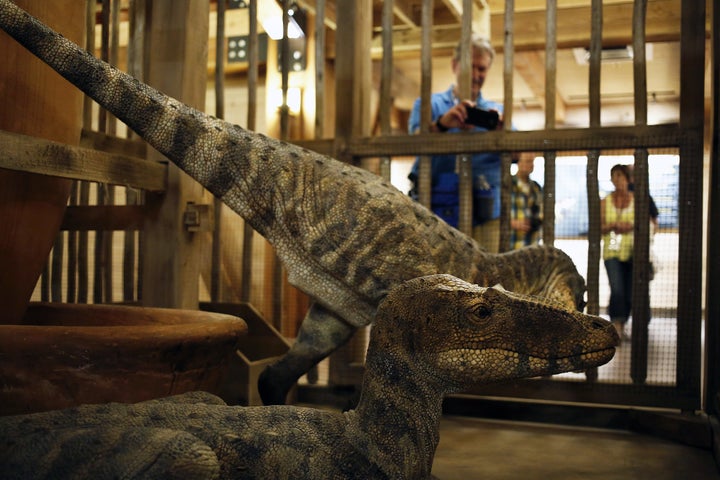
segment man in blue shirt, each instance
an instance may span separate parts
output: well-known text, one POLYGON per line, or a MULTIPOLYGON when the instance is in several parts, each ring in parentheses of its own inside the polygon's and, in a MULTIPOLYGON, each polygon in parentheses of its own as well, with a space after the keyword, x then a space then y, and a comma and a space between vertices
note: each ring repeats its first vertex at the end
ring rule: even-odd
MULTIPOLYGON (((485 110, 494 110, 502 115, 502 105, 482 97, 481 90, 496 53, 489 41, 483 37, 472 35, 472 100, 459 98, 457 88, 460 71, 460 45, 457 46, 451 64, 457 81, 447 91, 431 94, 432 121, 430 132, 488 131, 467 123, 467 106, 473 106, 485 110)), ((478 153, 472 155, 472 167, 475 198, 492 198, 492 208, 486 212, 482 212, 482 204, 476 201, 474 207, 473 237, 488 251, 497 252, 499 248, 499 232, 501 169, 501 159, 497 153, 478 153), (484 194, 478 192, 483 189, 487 190, 484 194)), ((457 227, 457 218, 451 213, 443 216, 443 205, 449 200, 450 204, 458 198, 456 170, 456 155, 434 155, 432 159, 431 171, 433 190, 431 194, 433 205, 432 209, 452 225, 457 227)), ((420 98, 415 101, 409 120, 409 130, 411 134, 420 132, 420 98)), ((409 175, 412 181, 417 182, 418 163, 417 159, 409 175)), ((447 211, 454 212, 456 207, 450 207, 447 211)), ((502 120, 496 128, 502 128, 502 120)))

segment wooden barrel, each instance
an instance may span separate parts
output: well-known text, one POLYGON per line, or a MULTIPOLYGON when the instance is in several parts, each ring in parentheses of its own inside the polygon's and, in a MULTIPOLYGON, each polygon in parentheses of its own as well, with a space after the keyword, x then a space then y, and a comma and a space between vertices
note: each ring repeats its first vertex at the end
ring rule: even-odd
MULTIPOLYGON (((1 323, 13 324, 20 322, 59 230, 72 183, 68 179, 0 169, 0 287, 1 323)), ((0 129, 75 145, 79 144, 82 122, 82 94, 0 30, 0 97, 3 103, 0 113, 0 129)), ((13 0, 20 6, 75 42, 83 45, 84 32, 85 2, 74 0, 59 0, 48 2, 29 0, 13 0)))

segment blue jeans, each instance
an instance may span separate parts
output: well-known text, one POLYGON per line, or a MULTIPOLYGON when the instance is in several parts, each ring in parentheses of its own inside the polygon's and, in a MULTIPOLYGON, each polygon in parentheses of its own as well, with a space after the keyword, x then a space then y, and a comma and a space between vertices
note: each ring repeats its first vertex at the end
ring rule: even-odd
POLYGON ((623 262, 618 259, 608 259, 604 261, 608 277, 610 289, 610 299, 608 309, 608 313, 612 321, 618 321, 625 323, 630 315, 632 307, 632 275, 633 265, 632 261, 623 262))

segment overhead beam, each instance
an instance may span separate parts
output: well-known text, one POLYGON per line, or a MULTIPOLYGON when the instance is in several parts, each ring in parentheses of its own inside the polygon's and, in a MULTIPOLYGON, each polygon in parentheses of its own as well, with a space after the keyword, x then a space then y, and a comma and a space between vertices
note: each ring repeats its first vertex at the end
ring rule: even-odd
POLYGON ((420 26, 420 21, 417 7, 418 3, 412 0, 394 0, 393 5, 393 14, 398 17, 402 23, 410 27, 415 28, 420 26))
MULTIPOLYGON (((471 23, 473 32, 490 38, 491 34, 490 10, 486 0, 473 0, 472 18, 471 23)), ((442 0, 442 2, 457 20, 460 24, 464 13, 463 10, 463 0, 442 0)))
MULTIPOLYGON (((328 1, 325 6, 325 16, 324 23, 326 27, 332 30, 337 30, 337 15, 336 2, 328 1)), ((302 9, 306 10, 313 15, 316 15, 316 4, 315 0, 298 0, 297 3, 302 9)))
MULTIPOLYGON (((545 59, 539 51, 516 52, 514 66, 516 71, 523 79, 539 102, 541 108, 545 110, 545 76, 538 73, 545 71, 545 59)), ((564 123, 566 110, 566 104, 560 93, 556 89, 555 102, 555 120, 558 125, 564 123)))
MULTIPOLYGON (((547 5, 547 0, 514 0, 514 12, 527 12, 538 11, 545 12, 547 5)), ((580 7, 588 7, 590 4, 590 0, 557 0, 557 9, 566 9, 580 7)), ((490 7, 492 14, 505 12, 505 0, 494 0, 490 7)), ((604 0, 602 5, 607 6, 621 4, 632 3, 631 1, 625 0, 604 0)))
MULTIPOLYGON (((588 46, 590 39, 590 28, 591 10, 589 6, 576 6, 557 10, 557 48, 562 49, 588 46)), ((676 41, 680 40, 680 3, 675 0, 656 0, 648 7, 646 34, 646 42, 676 41)), ((632 26, 627 19, 632 17, 633 2, 625 1, 603 5, 603 46, 627 45, 632 43, 632 26)), ((524 26, 514 32, 514 47, 516 52, 531 50, 544 50, 545 12, 540 10, 532 11, 519 11, 516 7, 515 16, 515 24, 524 26)), ((460 39, 460 26, 440 24, 434 27, 432 35, 433 50, 437 52, 452 49, 460 39)), ((399 57, 405 54, 417 55, 420 49, 420 32, 416 30, 400 30, 395 32, 393 40, 394 50, 399 57)), ((497 51, 502 52, 504 25, 504 13, 492 13, 490 17, 491 39, 497 51)), ((372 45, 371 55, 379 58, 381 51, 379 40, 375 40, 372 45)))
MULTIPOLYGON (((409 92, 416 92, 420 91, 420 84, 415 80, 411 78, 401 69, 394 65, 392 73, 391 96, 393 100, 393 105, 402 110, 411 111, 415 97, 407 94, 409 92)), ((373 87, 376 91, 379 91, 381 76, 380 62, 373 62, 373 69, 372 73, 373 87)))

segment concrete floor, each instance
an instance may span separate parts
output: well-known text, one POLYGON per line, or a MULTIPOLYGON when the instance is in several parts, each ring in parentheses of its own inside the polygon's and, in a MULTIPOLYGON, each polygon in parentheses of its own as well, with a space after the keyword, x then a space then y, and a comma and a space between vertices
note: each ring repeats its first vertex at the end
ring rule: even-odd
POLYGON ((710 451, 650 436, 622 431, 500 421, 446 415, 441 422, 440 441, 434 460, 433 475, 442 480, 463 479, 505 480, 566 479, 580 480, 591 479, 614 480, 640 479, 663 480, 692 480, 719 479, 720 475, 710 451))

